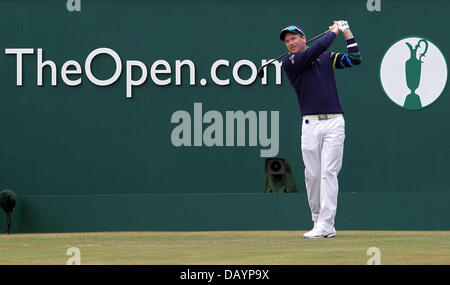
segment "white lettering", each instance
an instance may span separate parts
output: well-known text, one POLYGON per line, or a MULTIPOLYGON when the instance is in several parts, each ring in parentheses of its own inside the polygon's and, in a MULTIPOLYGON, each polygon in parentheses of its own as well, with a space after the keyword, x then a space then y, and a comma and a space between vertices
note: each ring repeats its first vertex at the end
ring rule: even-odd
POLYGON ((368 0, 366 4, 366 6, 367 10, 371 12, 376 11, 381 11, 381 0, 368 0))
POLYGON ((57 69, 56 65, 53 61, 49 60, 42 62, 43 59, 42 50, 40 47, 37 51, 38 51, 37 56, 37 84, 38 86, 42 86, 42 72, 44 67, 46 66, 50 66, 51 70, 51 82, 52 86, 56 86, 57 85, 56 80, 57 82, 57 69))
MULTIPOLYGON (((89 81, 93 84, 99 86, 107 86, 116 82, 122 74, 122 61, 118 53, 109 48, 98 48, 89 53, 84 63, 84 70, 89 81), (114 61, 115 65, 115 69, 112 75, 107 79, 100 79, 93 75, 92 64, 97 56, 103 54, 110 56, 114 61)), ((172 71, 171 65, 165 60, 157 60, 152 64, 149 73, 145 63, 137 60, 126 60, 126 81, 126 98, 133 98, 133 87, 143 85, 147 81, 148 73, 155 84, 161 86, 168 85, 172 83, 171 75, 172 71), (161 78, 161 74, 167 74, 166 78, 161 78), (137 75, 137 69, 139 69, 141 74, 137 75)), ((233 66, 232 75, 236 83, 243 85, 249 85, 254 83, 257 77, 257 66, 249 60, 241 59, 233 66), (251 71, 250 78, 244 79, 238 74, 243 66, 247 66, 251 71)), ((57 64, 51 60, 43 60, 43 54, 44 52, 42 48, 37 48, 37 85, 40 86, 44 85, 43 74, 46 67, 50 72, 52 86, 56 86, 59 72, 57 64)), ((63 82, 69 86, 76 86, 81 84, 83 70, 81 65, 76 60, 69 60, 62 65, 61 70, 61 77, 63 82), (77 77, 69 79, 69 75, 80 75, 77 77)), ((189 85, 196 85, 196 68, 193 61, 186 59, 184 60, 175 60, 175 85, 182 85, 183 66, 187 66, 189 73, 189 85)), ((17 77, 16 82, 17 86, 22 86, 23 82, 23 54, 34 54, 34 49, 30 48, 26 49, 10 49, 6 48, 4 54, 16 54, 16 61, 17 77)), ((222 59, 214 62, 210 70, 211 78, 216 85, 223 86, 230 84, 230 78, 222 79, 218 77, 217 73, 219 66, 224 66, 229 67, 230 61, 222 59)), ((276 84, 281 84, 281 74, 282 64, 277 61, 273 62, 276 72, 276 84)), ((267 71, 261 81, 262 85, 267 85, 267 71)), ((199 81, 201 86, 206 86, 207 80, 203 78, 199 81)), ((195 145, 203 140, 199 136, 195 136, 195 145)), ((238 147, 242 144, 242 140, 238 140, 238 147)), ((262 64, 266 64, 268 60, 262 60, 262 64)), ((240 129, 238 125, 238 132, 241 133, 240 129)), ((249 138, 253 138, 253 132, 249 138)), ((253 147, 253 139, 250 144, 253 147)), ((196 120, 196 122, 201 122, 201 120, 196 120)), ((253 119, 250 122, 254 123, 253 119)))
POLYGON ((185 280, 208 280, 208 283, 211 283, 215 273, 213 272, 200 272, 190 271, 190 269, 188 269, 187 272, 182 272, 180 278, 180 279, 185 280))
POLYGON ((69 12, 73 12, 75 11, 80 12, 81 10, 81 0, 68 0, 66 4, 66 7, 69 12))
MULTIPOLYGON (((275 65, 276 71, 276 85, 280 85, 281 84, 282 70, 282 62, 276 61, 275 61, 271 63, 271 64, 275 65)), ((262 69, 264 69, 264 75, 262 79, 261 80, 262 85, 267 85, 267 78, 268 70, 268 66, 266 66, 262 69)), ((271 61, 269 60, 262 60, 261 63, 261 67, 271 61)))
POLYGON ((72 257, 68 259, 66 263, 66 265, 80 265, 81 263, 81 253, 79 248, 75 247, 70 247, 72 248, 68 248, 65 254, 72 257))
POLYGON ((151 67, 151 72, 150 70, 151 77, 154 83, 161 86, 170 84, 171 82, 171 78, 165 79, 166 80, 161 80, 155 75, 158 74, 170 74, 171 72, 171 68, 168 62, 164 60, 156 60, 151 67), (157 69, 160 65, 164 67, 164 69, 157 69))
POLYGON ((187 65, 189 66, 190 78, 190 85, 195 85, 195 67, 194 63, 190 60, 186 60, 180 61, 181 60, 176 60, 175 65, 175 84, 177 85, 181 85, 181 68, 183 65, 187 65))
POLYGON ((231 84, 229 79, 223 80, 219 79, 217 76, 216 72, 217 68, 221 65, 229 66, 229 61, 225 60, 221 59, 223 60, 218 60, 215 62, 213 64, 211 68, 211 77, 214 83, 222 86, 231 84))
POLYGON ((131 99, 132 95, 132 87, 134 86, 138 86, 142 84, 146 81, 148 72, 146 67, 145 64, 139 61, 126 61, 126 69, 127 67, 126 76, 126 97, 131 99), (141 77, 137 80, 133 80, 132 76, 133 68, 135 66, 140 68, 141 72, 141 77))
POLYGON ((173 145, 177 147, 184 146, 191 146, 191 118, 189 113, 180 109, 179 111, 174 112, 171 118, 171 123, 180 123, 180 120, 182 120, 181 124, 174 128, 171 135, 171 141, 173 145))
POLYGON ((203 124, 202 117, 202 103, 194 103, 194 146, 202 146, 202 122, 203 124))
POLYGON ((272 137, 268 138, 267 129, 267 111, 259 111, 259 139, 261 146, 270 147, 270 148, 265 150, 261 150, 260 155, 262 157, 274 157, 278 155, 279 149, 279 111, 271 111, 271 136, 272 137))
POLYGON ((203 141, 205 145, 209 147, 214 146, 223 146, 223 119, 221 114, 217 111, 209 111, 204 115, 203 119, 203 123, 210 123, 214 121, 210 126, 206 128, 203 134, 203 141), (213 139, 213 135, 214 133, 214 137, 213 139))
POLYGON ((64 83, 70 86, 75 86, 81 84, 81 78, 74 80, 70 80, 67 76, 67 74, 81 74, 82 72, 81 67, 79 63, 73 60, 68 60, 70 61, 65 62, 63 66, 62 65, 61 76, 62 78, 64 83), (71 70, 67 69, 71 66, 75 67, 75 70, 71 70))
POLYGON ((171 123, 178 124, 173 130, 171 134, 171 142, 176 147, 192 145, 192 124, 194 131, 193 146, 202 146, 203 144, 208 147, 217 146, 224 146, 224 130, 226 134, 225 143, 227 147, 235 146, 235 124, 237 124, 237 142, 236 146, 246 146, 246 135, 248 131, 248 146, 253 147, 258 145, 258 130, 259 132, 259 145, 268 148, 260 150, 260 157, 272 157, 277 155, 279 150, 279 111, 271 111, 271 124, 270 137, 268 136, 267 123, 267 111, 258 111, 259 119, 256 112, 251 110, 245 113, 242 111, 225 111, 225 131, 223 126, 224 122, 223 116, 220 112, 213 110, 206 112, 203 116, 202 103, 194 103, 194 118, 191 125, 191 115, 186 111, 180 110, 173 113, 171 119, 171 123), (212 124, 207 127, 203 132, 203 124, 212 124), (248 130, 246 127, 246 122, 248 122, 248 130))
POLYGON ((88 78, 93 84, 100 86, 107 86, 113 84, 120 76, 122 69, 122 65, 120 57, 114 50, 107 48, 98 48, 91 52, 88 56, 85 62, 85 71, 88 78), (110 78, 106 80, 100 80, 98 79, 92 74, 91 67, 92 60, 99 54, 107 54, 111 56, 114 60, 116 65, 116 69, 114 75, 110 78))
POLYGON ((252 84, 255 80, 257 76, 257 68, 254 63, 248 60, 240 60, 234 65, 233 70, 233 77, 237 83, 241 84, 242 85, 248 85, 252 84), (241 79, 238 72, 241 66, 245 66, 250 66, 252 73, 249 79, 245 80, 241 79))
POLYGON ((23 74, 22 69, 23 71, 23 66, 22 61, 23 63, 22 56, 24 54, 34 54, 34 49, 29 48, 25 48, 21 49, 22 48, 15 49, 11 48, 13 49, 6 48, 5 50, 5 54, 16 54, 16 85, 18 86, 22 86, 23 78, 23 74))
POLYGON ((245 132, 246 128, 245 127, 245 121, 248 120, 249 122, 249 133, 250 131, 249 140, 249 146, 256 146, 257 144, 256 142, 257 138, 256 134, 257 130, 257 122, 256 113, 253 111, 249 111, 245 114, 241 111, 237 111, 235 112, 231 111, 227 111, 226 114, 227 125, 226 126, 227 139, 226 146, 234 146, 234 122, 236 119, 237 125, 237 146, 245 146, 245 136, 246 138, 245 132))
POLYGON ((379 248, 375 247, 372 247, 368 249, 366 253, 368 255, 374 255, 367 261, 367 265, 380 265, 381 263, 381 252, 379 248))

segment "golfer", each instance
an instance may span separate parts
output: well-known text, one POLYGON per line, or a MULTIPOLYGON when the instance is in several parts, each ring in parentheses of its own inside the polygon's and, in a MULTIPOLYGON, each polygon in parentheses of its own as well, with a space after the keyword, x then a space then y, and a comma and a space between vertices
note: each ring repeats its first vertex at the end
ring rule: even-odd
POLYGON ((304 234, 304 238, 319 238, 336 237, 334 222, 337 208, 338 188, 338 175, 342 165, 345 134, 345 123, 343 115, 344 111, 338 93, 334 76, 334 69, 345 69, 361 63, 361 59, 358 46, 346 21, 340 20, 329 27, 329 32, 310 47, 306 46, 306 36, 303 30, 298 26, 289 26, 281 31, 280 38, 285 44, 290 53, 283 61, 282 66, 289 80, 295 89, 298 99, 302 121, 301 147, 303 160, 305 167, 305 181, 309 205, 311 210, 314 226, 312 230, 304 234), (342 32, 347 42, 348 54, 326 51, 340 32, 342 32))

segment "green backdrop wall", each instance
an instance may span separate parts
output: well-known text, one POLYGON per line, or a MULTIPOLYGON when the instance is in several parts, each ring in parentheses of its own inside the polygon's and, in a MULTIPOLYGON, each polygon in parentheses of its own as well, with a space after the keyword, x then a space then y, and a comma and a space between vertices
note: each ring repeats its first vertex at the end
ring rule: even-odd
MULTIPOLYGON (((339 177, 340 189, 336 229, 450 229, 448 203, 450 196, 450 130, 448 126, 450 101, 447 87, 433 104, 417 111, 406 110, 393 103, 386 95, 380 80, 380 64, 387 49, 402 38, 419 35, 433 42, 447 59, 450 52, 450 40, 441 21, 448 16, 449 1, 381 1, 381 11, 369 11, 364 0, 345 1, 111 1, 99 0, 81 1, 81 11, 68 11, 65 1, 20 1, 0 0, 0 189, 11 189, 17 193, 19 200, 13 219, 13 232, 57 232, 123 230, 173 230, 308 229, 312 225, 305 189, 300 147, 301 119, 295 93, 283 72, 277 84, 275 66, 269 68, 266 85, 258 78, 248 85, 241 84, 233 75, 233 68, 240 60, 247 60, 259 68, 263 59, 271 59, 285 52, 284 44, 279 40, 279 30, 289 24, 301 24, 309 38, 326 30, 333 20, 347 19, 360 48, 364 63, 356 68, 335 71, 338 88, 345 109, 346 133, 343 167, 339 177), (184 109, 191 117, 192 137, 190 141, 194 145, 195 127, 194 103, 202 103, 203 114, 213 109, 222 115, 226 133, 226 111, 254 111, 260 124, 260 111, 267 111, 269 137, 276 132, 270 125, 275 110, 279 116, 279 150, 276 156, 285 158, 292 167, 300 194, 263 194, 265 176, 261 140, 253 147, 249 138, 251 126, 247 124, 245 146, 233 146, 174 146, 170 136, 178 124, 170 122, 174 113, 184 109), (98 86, 89 81, 84 64, 89 54, 99 48, 109 48, 120 56, 122 71, 116 82, 107 86, 98 86), (127 60, 144 62, 149 72, 143 85, 132 87, 132 98, 127 98, 127 60), (66 84, 61 74, 63 63, 73 60, 80 64, 81 74, 67 75, 70 80, 81 79, 81 84, 72 87, 66 84), (159 86, 151 77, 151 66, 158 60, 166 60, 172 73, 155 75, 159 80, 170 79, 170 85, 159 86), (43 86, 38 86, 38 49, 42 49, 43 61, 50 60, 56 64, 56 86, 52 85, 51 66, 43 67, 43 86), (23 55, 23 85, 17 86, 17 57, 6 49, 32 49, 33 53, 23 55), (195 66, 195 85, 191 85, 188 65, 181 68, 181 84, 176 83, 176 60, 190 60, 195 66), (211 66, 218 60, 229 60, 229 66, 222 65, 217 68, 217 78, 230 80, 228 85, 216 85, 211 75, 211 66)), ((116 66, 112 57, 102 54, 93 59, 91 69, 96 78, 105 80, 113 76, 116 66)), ((236 74, 243 80, 253 79, 254 71, 244 64, 236 74)), ((346 53, 345 40, 340 34, 329 49, 346 53)), ((137 81, 142 74, 137 66, 129 75, 137 81)), ((4 218, 3 211, 0 215, 0 229, 4 218)), ((212 123, 204 123, 203 131, 212 123)))

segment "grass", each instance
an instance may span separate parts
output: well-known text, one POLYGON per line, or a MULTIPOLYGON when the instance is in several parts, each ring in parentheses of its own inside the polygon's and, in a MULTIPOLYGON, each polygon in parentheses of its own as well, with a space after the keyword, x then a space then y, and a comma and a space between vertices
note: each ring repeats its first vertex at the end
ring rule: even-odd
POLYGON ((332 265, 345 264, 364 265, 372 257, 365 253, 371 247, 378 247, 381 252, 381 264, 416 265, 450 264, 450 231, 338 231, 338 237, 329 239, 302 239, 302 231, 219 231, 215 232, 117 232, 83 233, 25 234, 0 235, 0 265, 10 264, 31 265, 39 264, 64 265, 70 257, 65 254, 69 247, 78 247, 81 252, 81 265, 117 264, 132 265, 136 264, 155 265, 170 265, 174 264, 197 265, 215 264, 220 265, 273 265, 328 264, 332 265))

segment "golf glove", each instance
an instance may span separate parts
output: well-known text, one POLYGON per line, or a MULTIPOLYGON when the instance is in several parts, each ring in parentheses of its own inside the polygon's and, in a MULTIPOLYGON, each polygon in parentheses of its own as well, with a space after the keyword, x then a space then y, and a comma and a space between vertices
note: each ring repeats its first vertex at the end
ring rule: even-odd
POLYGON ((344 20, 339 20, 341 21, 337 21, 339 29, 342 33, 346 30, 350 28, 349 27, 348 22, 344 20))

